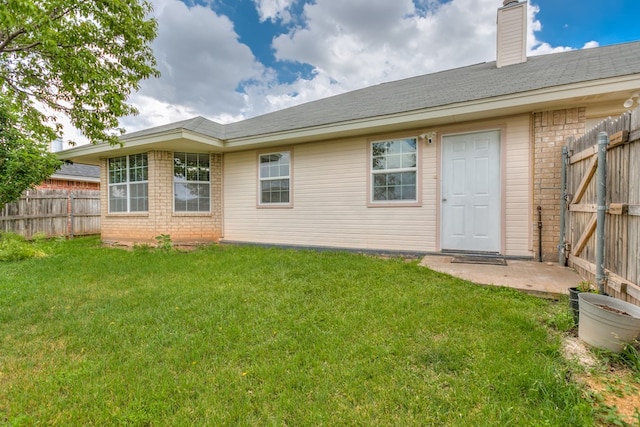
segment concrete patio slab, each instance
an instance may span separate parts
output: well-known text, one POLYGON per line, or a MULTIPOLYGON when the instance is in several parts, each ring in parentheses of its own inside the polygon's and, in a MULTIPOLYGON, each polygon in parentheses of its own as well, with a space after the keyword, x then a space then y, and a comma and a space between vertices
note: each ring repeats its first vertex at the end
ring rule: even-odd
POLYGON ((507 260, 507 265, 493 265, 458 263, 452 263, 453 255, 428 255, 423 258, 420 264, 433 270, 444 273, 480 284, 485 285, 505 286, 541 296, 556 298, 561 295, 568 294, 568 288, 577 286, 582 279, 573 269, 561 266, 556 263, 552 263, 523 260, 507 260))

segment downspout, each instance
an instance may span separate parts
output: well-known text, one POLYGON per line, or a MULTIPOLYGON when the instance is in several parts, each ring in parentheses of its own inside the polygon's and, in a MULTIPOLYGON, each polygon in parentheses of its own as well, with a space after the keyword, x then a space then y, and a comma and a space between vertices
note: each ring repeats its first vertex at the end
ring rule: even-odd
POLYGON ((567 146, 562 146, 561 171, 561 186, 560 209, 560 238, 558 248, 558 261, 560 265, 565 266, 567 257, 565 252, 566 252, 565 238, 566 228, 567 193, 567 184, 568 150, 567 146))
POLYGON ((596 189, 597 201, 596 243, 596 280, 599 294, 605 294, 604 289, 606 278, 604 270, 604 258, 605 242, 604 237, 606 213, 607 208, 606 203, 606 161, 607 147, 609 143, 609 138, 606 132, 600 132, 598 136, 598 157, 596 189))

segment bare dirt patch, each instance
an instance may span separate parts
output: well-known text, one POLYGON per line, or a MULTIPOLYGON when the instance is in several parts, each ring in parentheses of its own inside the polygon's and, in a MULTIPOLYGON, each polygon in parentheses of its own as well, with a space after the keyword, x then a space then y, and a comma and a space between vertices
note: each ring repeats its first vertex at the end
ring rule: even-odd
POLYGON ((587 369, 574 377, 580 384, 584 385, 590 394, 594 396, 594 402, 602 412, 608 415, 601 425, 619 425, 640 426, 640 376, 629 369, 621 367, 604 367, 602 362, 597 359, 589 348, 575 336, 569 335, 564 338, 563 351, 566 359, 577 362, 587 369), (613 423, 614 418, 618 420, 627 424, 613 423))
POLYGON ((593 393, 602 398, 602 400, 599 404, 612 409, 617 413, 619 419, 633 426, 640 426, 640 382, 627 372, 623 370, 611 369, 610 371, 600 374, 579 376, 578 380, 583 382, 589 389, 593 393))
POLYGON ((592 368, 598 365, 598 362, 592 353, 582 341, 580 341, 578 337, 571 335, 567 335, 564 340, 563 347, 565 358, 575 361, 586 368, 592 368))

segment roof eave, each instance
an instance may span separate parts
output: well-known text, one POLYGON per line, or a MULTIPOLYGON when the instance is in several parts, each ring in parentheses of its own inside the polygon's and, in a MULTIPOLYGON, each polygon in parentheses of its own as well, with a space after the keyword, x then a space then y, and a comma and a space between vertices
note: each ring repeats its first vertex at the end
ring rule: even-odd
POLYGON ((60 159, 91 164, 100 164, 100 159, 116 155, 119 156, 144 150, 214 152, 237 151, 263 147, 292 144, 410 129, 417 129, 476 120, 573 107, 619 99, 626 99, 628 93, 640 87, 640 74, 624 76, 557 86, 487 98, 367 118, 276 132, 232 138, 226 141, 182 128, 137 136, 123 137, 124 147, 102 144, 77 147, 57 153, 60 159))
POLYGON ((175 151, 178 147, 186 151, 207 152, 220 152, 224 147, 224 141, 185 129, 175 129, 162 132, 130 137, 125 136, 121 138, 124 146, 103 144, 85 145, 56 153, 60 159, 96 165, 100 165, 100 159, 110 157, 115 155, 119 156, 137 152, 154 150, 161 151, 175 151))
POLYGON ((640 74, 545 88, 531 91, 475 100, 435 107, 362 119, 267 134, 241 137, 228 140, 225 144, 225 151, 235 151, 253 148, 260 146, 272 146, 282 144, 292 144, 339 137, 345 137, 414 128, 423 128, 517 114, 529 113, 573 106, 584 106, 590 103, 601 102, 618 98, 623 99, 629 92, 640 87, 640 74))

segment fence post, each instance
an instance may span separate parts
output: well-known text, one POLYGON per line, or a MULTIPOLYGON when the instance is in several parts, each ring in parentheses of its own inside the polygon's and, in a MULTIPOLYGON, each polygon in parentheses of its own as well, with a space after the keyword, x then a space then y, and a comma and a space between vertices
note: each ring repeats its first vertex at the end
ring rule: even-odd
POLYGON ((606 163, 607 147, 609 143, 609 138, 607 132, 600 132, 598 136, 598 155, 596 191, 597 199, 596 246, 596 280, 598 287, 599 294, 604 294, 604 287, 606 279, 604 271, 604 258, 605 242, 604 237, 606 213, 607 208, 606 203, 606 163))
POLYGON ((74 237, 74 204, 75 196, 73 192, 70 192, 70 198, 69 219, 70 223, 69 228, 69 235, 72 240, 74 237))
POLYGON ((567 177, 568 149, 567 145, 562 147, 561 162, 561 181, 560 214, 560 239, 558 247, 558 261, 560 265, 566 265, 566 260, 567 258, 565 253, 566 249, 565 243, 566 239, 565 235, 566 231, 566 221, 567 199, 567 177))

